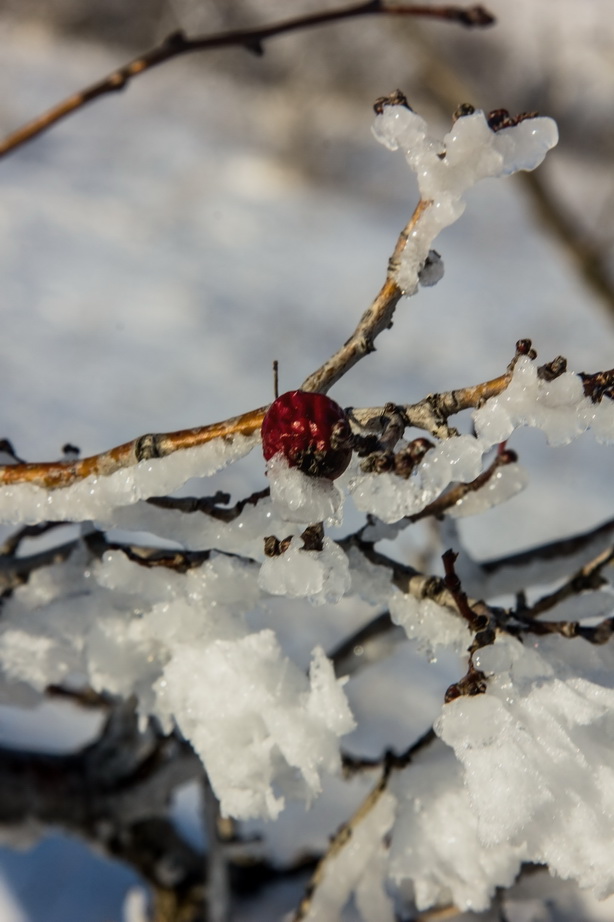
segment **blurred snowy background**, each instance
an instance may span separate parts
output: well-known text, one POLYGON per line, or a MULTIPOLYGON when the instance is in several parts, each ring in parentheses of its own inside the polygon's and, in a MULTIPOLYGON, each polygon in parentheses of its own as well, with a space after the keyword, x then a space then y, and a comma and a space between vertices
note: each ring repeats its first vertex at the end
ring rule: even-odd
MULTIPOLYGON (((537 110, 557 118, 562 138, 542 174, 581 240, 597 249, 606 275, 611 264, 614 133, 614 21, 607 1, 496 0, 488 5, 499 23, 488 31, 464 32, 451 25, 371 18, 270 41, 261 60, 237 50, 172 62, 138 80, 124 93, 102 100, 0 162, 0 277, 2 281, 0 360, 0 431, 27 460, 51 460, 68 441, 89 455, 137 436, 203 424, 264 404, 272 397, 271 362, 278 358, 282 391, 296 386, 345 339, 383 280, 388 256, 416 201, 404 161, 376 144, 370 134, 373 99, 400 86, 418 111, 444 128, 456 104, 465 101, 486 109, 537 110)), ((614 366, 614 303, 585 284, 569 251, 539 224, 534 201, 520 179, 474 189, 465 216, 438 240, 447 273, 439 285, 400 305, 393 330, 379 340, 378 349, 332 391, 340 404, 364 406, 417 400, 429 392, 477 382, 503 372, 518 338, 531 337, 543 361, 562 353, 575 371, 614 366)), ((275 1, 105 0, 7 0, 0 4, 0 134, 4 135, 68 94, 107 73, 179 26, 193 33, 254 24, 334 5, 275 1)), ((588 437, 567 448, 547 449, 541 434, 531 431, 513 443, 530 475, 531 486, 511 503, 462 525, 468 545, 478 557, 492 556, 590 527, 611 515, 611 454, 588 437)), ((121 918, 123 896, 134 877, 59 835, 44 839, 27 852, 0 851, 1 922, 104 922, 121 918)), ((55 706, 29 723, 9 709, 0 710, 1 741, 66 750, 89 729, 55 706)), ((238 497, 265 484, 259 457, 229 469, 215 483, 238 497)), ((274 902, 247 911, 243 918, 276 918, 274 902)), ((610 919, 614 910, 585 905, 585 919, 610 919)), ((560 901, 575 913, 580 912, 570 894, 560 901)))

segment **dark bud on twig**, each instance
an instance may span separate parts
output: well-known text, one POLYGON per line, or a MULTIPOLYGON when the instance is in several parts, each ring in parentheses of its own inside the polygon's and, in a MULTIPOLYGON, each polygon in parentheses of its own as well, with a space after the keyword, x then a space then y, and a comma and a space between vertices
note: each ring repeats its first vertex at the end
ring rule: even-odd
POLYGON ((459 697, 464 696, 474 696, 485 693, 487 689, 487 680, 485 674, 471 665, 466 675, 457 682, 450 685, 446 691, 444 698, 444 703, 449 703, 459 697))
POLYGON ((452 116, 453 123, 459 119, 466 116, 473 114, 475 111, 475 107, 468 103, 462 103, 457 107, 452 116))
POLYGON ((439 253, 431 248, 423 265, 418 272, 418 277, 420 284, 424 287, 432 287, 440 281, 444 274, 444 263, 439 253))
POLYGON ((558 356, 550 362, 545 364, 539 368, 537 373, 540 380, 550 381, 554 380, 563 374, 567 369, 567 360, 562 356, 558 356))
POLYGON ((282 555, 289 548, 293 535, 288 536, 280 541, 275 535, 264 537, 264 552, 266 557, 277 557, 282 555))
POLYGON ((518 459, 518 455, 515 451, 511 449, 504 448, 499 450, 497 454, 497 460, 500 465, 505 465, 509 464, 516 463, 518 459))
POLYGON ((178 53, 182 49, 188 44, 187 38, 185 33, 181 28, 173 32, 166 37, 163 43, 163 47, 170 50, 174 53, 178 53))
POLYGON ((482 27, 494 24, 496 21, 495 17, 491 14, 483 7, 478 5, 467 9, 458 11, 458 22, 469 27, 482 27))
POLYGON ((537 356, 537 351, 532 346, 532 341, 529 339, 522 339, 517 341, 515 348, 516 357, 522 356, 526 356, 533 360, 535 360, 537 356))
POLYGON ((0 439, 0 456, 9 456, 7 457, 0 457, 0 463, 5 464, 22 464, 27 463, 17 455, 11 441, 8 439, 0 439))
POLYGON ((323 549, 324 530, 323 523, 320 522, 315 524, 308 526, 300 536, 303 541, 303 548, 300 550, 309 551, 322 551, 323 549))
POLYGON ((366 436, 354 435, 354 449, 359 457, 365 458, 365 457, 381 450, 381 445, 377 436, 372 434, 366 436))
POLYGON ((408 424, 407 418, 403 408, 390 402, 385 405, 382 420, 384 426, 382 435, 380 439, 382 447, 386 449, 392 449, 402 436, 405 429, 408 424))
POLYGON ((360 469, 366 473, 374 473, 378 474, 390 472, 395 469, 395 454, 391 451, 381 450, 370 453, 360 464, 360 469))
POLYGON ((397 475, 404 479, 408 478, 422 460, 427 452, 436 446, 426 438, 420 437, 409 443, 408 446, 397 453, 394 458, 394 470, 397 475))
POLYGON ((508 110, 502 108, 491 111, 487 116, 487 123, 493 132, 497 132, 506 128, 513 127, 525 120, 538 117, 539 113, 535 112, 525 113, 521 113, 515 116, 511 115, 508 110))
POLYGON ((411 111, 413 111, 407 100, 406 96, 398 89, 388 95, 380 97, 376 100, 373 107, 374 111, 377 115, 381 115, 386 107, 399 105, 403 106, 411 111))
POLYGON ((614 400, 614 369, 598 372, 593 374, 585 373, 580 373, 579 376, 583 383, 585 396, 589 397, 593 403, 599 403, 605 397, 614 400))

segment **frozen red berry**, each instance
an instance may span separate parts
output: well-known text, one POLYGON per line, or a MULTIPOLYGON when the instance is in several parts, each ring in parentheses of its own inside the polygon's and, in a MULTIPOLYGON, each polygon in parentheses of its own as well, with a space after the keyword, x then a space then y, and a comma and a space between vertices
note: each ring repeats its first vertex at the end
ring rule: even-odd
POLYGON ((345 411, 328 396, 317 393, 295 390, 281 395, 273 402, 265 416, 262 426, 262 439, 264 458, 268 460, 280 453, 285 457, 291 467, 296 467, 306 474, 332 480, 340 476, 348 466, 351 456, 351 431, 345 411))

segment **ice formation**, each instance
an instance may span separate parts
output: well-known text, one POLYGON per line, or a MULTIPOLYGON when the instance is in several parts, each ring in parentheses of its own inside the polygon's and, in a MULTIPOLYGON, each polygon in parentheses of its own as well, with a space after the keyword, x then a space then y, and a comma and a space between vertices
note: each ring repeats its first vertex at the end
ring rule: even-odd
MULTIPOLYGON (((281 826, 272 824, 291 799, 310 804, 327 784, 341 785, 340 739, 353 730, 352 681, 337 677, 318 631, 325 625, 333 639, 364 624, 354 609, 392 618, 422 657, 446 652, 462 676, 474 633, 463 618, 430 598, 414 598, 392 566, 384 566, 364 547, 395 539, 408 521, 455 484, 471 484, 492 460, 494 448, 522 425, 541 429, 553 445, 565 444, 590 429, 598 440, 614 442, 614 402, 586 398, 581 378, 569 371, 548 382, 528 357, 520 357, 508 387, 473 413, 475 433, 438 441, 406 480, 392 473, 363 473, 357 462, 338 483, 307 476, 277 456, 266 466, 269 491, 226 517, 199 510, 190 513, 145 502, 180 488, 190 478, 207 476, 247 454, 258 437, 215 442, 50 492, 27 484, 0 488, 0 519, 8 524, 63 520, 154 536, 160 544, 204 553, 183 572, 164 566, 148 567, 127 547, 94 552, 81 540, 5 594, 0 622, 1 701, 29 703, 51 683, 82 681, 101 691, 138 698, 140 714, 155 716, 166 730, 177 727, 202 758, 224 813, 243 820, 258 818, 270 839, 281 826), (365 528, 343 543, 334 539, 346 492, 359 512, 371 516, 365 528), (322 546, 306 546, 303 529, 323 522, 322 546), (265 553, 264 536, 278 539, 272 557, 265 553), (303 619, 309 619, 311 641, 302 640, 303 619)), ((525 643, 499 632, 494 643, 475 652, 474 665, 486 674, 486 693, 457 699, 424 716, 439 736, 403 768, 395 767, 324 868, 305 919, 337 922, 351 899, 365 922, 396 919, 390 892, 421 909, 451 902, 462 909, 485 910, 497 888, 511 884, 523 862, 547 863, 553 871, 605 895, 614 891, 613 823, 614 665, 611 642, 599 647, 555 635, 525 643)), ((391 149, 402 148, 417 177, 424 207, 402 256, 397 281, 407 294, 438 279, 443 266, 430 247, 440 230, 461 216, 466 192, 480 179, 536 167, 556 141, 556 127, 550 119, 529 118, 494 132, 481 111, 460 117, 442 141, 431 138, 421 117, 397 105, 376 118, 375 135, 391 149)), ((570 576, 570 559, 489 578, 477 564, 461 554, 457 569, 465 590, 477 587, 482 597, 570 576)), ((488 481, 447 510, 451 518, 477 514, 513 496, 526 483, 524 471, 515 463, 498 468, 488 481)), ((614 613, 614 592, 610 584, 557 608, 557 616, 593 623, 614 613)), ((389 702, 385 716, 409 745, 409 713, 421 708, 421 677, 410 677, 414 695, 389 702)), ((144 909, 136 896, 126 906, 126 918, 139 919, 144 909)), ((586 555, 612 543, 608 534, 583 551, 586 555)))
POLYGON ((284 521, 309 524, 323 521, 329 524, 341 524, 343 495, 337 484, 326 478, 308 476, 295 467, 290 467, 282 454, 277 454, 268 461, 267 470, 274 512, 284 521))
POLYGON ((530 426, 541 429, 546 435, 550 444, 559 445, 567 444, 589 429, 600 442, 612 442, 614 438, 614 402, 608 398, 596 403, 584 395, 582 381, 577 374, 566 372, 550 381, 539 378, 537 364, 525 355, 517 361, 511 383, 501 394, 488 400, 483 406, 474 412, 473 417, 477 435, 485 446, 492 446, 507 439, 513 431, 521 426, 530 426))
POLYGON ((0 487, 0 522, 8 524, 32 524, 53 520, 86 521, 107 515, 112 508, 128 506, 148 497, 165 495, 177 489, 192 477, 209 476, 244 456, 257 444, 258 437, 237 435, 230 439, 215 439, 203 445, 175 452, 165 457, 146 460, 104 476, 92 475, 67 487, 52 490, 26 483, 0 487))
POLYGON ((388 105, 375 118, 373 133, 377 140, 392 150, 402 149, 412 171, 416 174, 422 203, 430 203, 410 235, 401 258, 396 277, 397 284, 406 295, 412 295, 418 287, 419 275, 428 258, 433 242, 442 229, 458 220, 465 208, 464 196, 475 183, 484 178, 505 176, 520 170, 533 170, 541 163, 547 152, 559 141, 556 122, 549 118, 529 118, 497 131, 492 130, 484 113, 478 110, 458 118, 443 139, 431 137, 424 119, 404 105, 388 105))
MULTIPOLYGON (((508 636, 500 638, 494 646, 480 651, 477 666, 491 676, 486 694, 457 700, 444 708, 435 728, 459 759, 480 845, 484 850, 503 849, 520 860, 546 864, 562 878, 573 878, 602 897, 614 892, 612 825, 614 821, 614 771, 610 755, 614 729, 614 691, 611 680, 611 649, 602 657, 580 640, 568 641, 564 651, 554 638, 545 638, 529 647, 508 636)), ((484 891, 481 904, 485 905, 490 891, 484 891)))
POLYGON ((305 550, 300 540, 293 538, 288 549, 278 556, 265 559, 261 568, 258 582, 261 589, 273 595, 279 595, 291 598, 308 598, 313 604, 336 603, 343 598, 350 586, 349 565, 344 551, 329 538, 324 538, 322 550, 305 550))

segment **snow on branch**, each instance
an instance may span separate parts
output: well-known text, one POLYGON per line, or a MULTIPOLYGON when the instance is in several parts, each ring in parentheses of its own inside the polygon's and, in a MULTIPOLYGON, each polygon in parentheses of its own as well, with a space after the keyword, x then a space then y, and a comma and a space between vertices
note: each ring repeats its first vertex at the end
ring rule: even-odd
MULTIPOLYGON (((336 920, 352 897, 363 919, 395 920, 391 893, 414 914, 438 905, 485 910, 497 888, 510 885, 524 862, 543 863, 603 895, 614 892, 610 750, 614 737, 612 681, 614 606, 611 570, 614 553, 611 523, 563 546, 535 549, 525 557, 477 564, 467 557, 452 526, 455 546, 432 563, 412 566, 381 544, 422 519, 438 521, 479 514, 514 495, 526 482, 511 441, 522 426, 542 430, 552 445, 565 445, 589 430, 602 443, 614 442, 614 371, 573 373, 562 356, 540 365, 530 341, 522 338, 506 371, 492 380, 406 402, 343 410, 324 393, 369 352, 390 322, 399 300, 441 276, 441 263, 431 246, 440 230, 462 215, 466 191, 479 179, 536 167, 558 138, 552 120, 462 108, 444 139, 431 138, 424 121, 395 94, 378 103, 375 133, 389 148, 401 148, 419 179, 421 200, 396 244, 383 287, 345 344, 304 382, 302 389, 277 398, 274 404, 211 426, 139 438, 90 459, 27 465, 11 449, 0 471, 0 520, 21 526, 4 541, 1 558, 0 697, 8 703, 37 701, 52 687, 75 684, 100 696, 130 702, 133 732, 138 720, 155 738, 144 747, 158 762, 173 746, 187 758, 177 763, 193 773, 192 747, 208 777, 210 833, 225 818, 260 822, 268 835, 293 800, 310 806, 351 776, 363 784, 363 795, 329 843, 295 919, 336 920), (419 732, 413 712, 421 699, 424 674, 409 675, 413 691, 391 695, 404 743, 394 752, 363 754, 348 735, 363 730, 352 706, 356 675, 379 668, 387 654, 402 644, 410 645, 417 664, 442 652, 459 664, 455 682, 446 681, 419 732), (193 478, 207 478, 258 446, 265 423, 261 489, 230 506, 230 495, 203 487, 203 497, 168 496, 193 478), (59 523, 84 522, 78 538, 29 554, 27 541, 54 539, 59 523), (522 570, 520 591, 512 601, 499 598, 487 576, 522 570), (465 435, 449 424, 452 416, 471 410, 473 429, 465 435), (542 562, 557 556, 559 585, 550 585, 542 562), (361 526, 340 538, 347 503, 361 526), (569 548, 593 555, 574 565, 569 548), (375 785, 365 793, 363 777, 380 772, 375 785)), ((224 843, 217 842, 212 861, 223 907, 227 905, 224 843)), ((37 787, 40 764, 31 759, 28 785, 37 787)), ((156 817, 169 788, 161 784, 154 799, 156 817)), ((350 14, 393 10, 372 2, 350 14)), ((63 776, 70 782, 73 768, 62 762, 63 776)))

